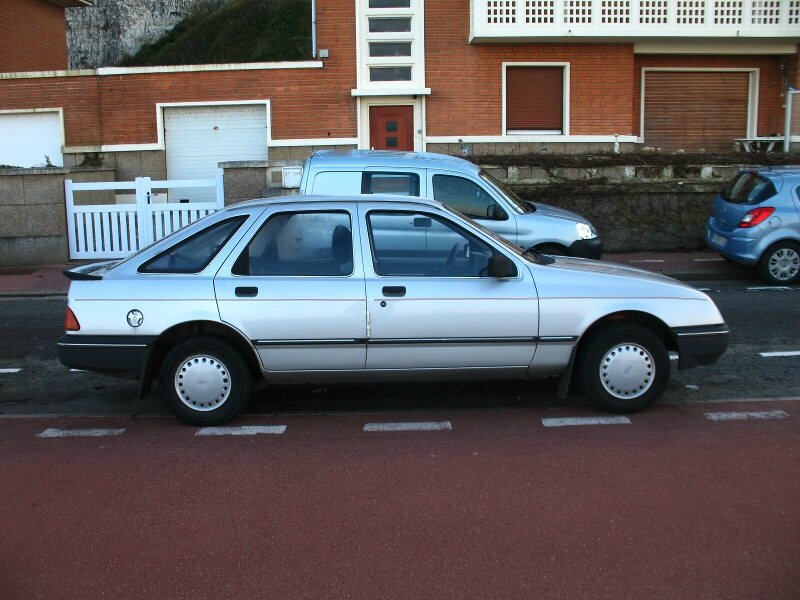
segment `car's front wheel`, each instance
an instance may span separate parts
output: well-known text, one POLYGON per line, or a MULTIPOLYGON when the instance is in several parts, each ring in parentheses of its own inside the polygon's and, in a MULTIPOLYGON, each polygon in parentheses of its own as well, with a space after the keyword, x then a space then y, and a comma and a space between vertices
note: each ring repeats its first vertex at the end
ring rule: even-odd
POLYGON ((619 324, 602 329, 585 341, 579 361, 577 373, 584 393, 597 406, 610 412, 623 413, 640 411, 656 402, 666 389, 670 376, 670 364, 668 351, 660 338, 648 329, 637 324, 619 324))
POLYGON ((162 397, 168 409, 183 421, 193 425, 215 425, 230 420, 244 408, 250 399, 251 385, 251 376, 246 365, 237 351, 224 341, 211 337, 203 337, 185 341, 177 345, 167 354, 160 370, 159 385, 162 397))
POLYGON ((772 284, 784 285, 796 283, 800 278, 800 245, 791 241, 783 241, 773 245, 765 252, 758 266, 758 271, 761 278, 772 284))

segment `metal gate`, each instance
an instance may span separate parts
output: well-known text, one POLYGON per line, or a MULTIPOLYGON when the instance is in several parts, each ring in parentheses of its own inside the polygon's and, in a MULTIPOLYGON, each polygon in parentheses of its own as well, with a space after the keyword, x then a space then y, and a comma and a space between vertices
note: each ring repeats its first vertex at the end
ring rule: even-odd
POLYGON ((212 179, 192 180, 172 180, 154 181, 147 177, 137 178, 132 182, 110 182, 76 183, 69 179, 65 180, 66 212, 70 259, 92 259, 123 258, 189 224, 224 207, 223 175, 219 175, 212 179), (153 189, 210 188, 216 189, 216 202, 181 202, 153 203, 152 199, 158 195, 153 189), (75 204, 74 193, 82 191, 94 192, 107 191, 135 193, 135 203, 95 204, 75 204))

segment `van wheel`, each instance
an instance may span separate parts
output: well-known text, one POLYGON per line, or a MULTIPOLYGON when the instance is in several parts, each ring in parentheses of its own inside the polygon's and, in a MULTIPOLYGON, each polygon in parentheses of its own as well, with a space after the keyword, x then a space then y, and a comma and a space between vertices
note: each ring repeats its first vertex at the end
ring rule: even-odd
POLYGON ((761 278, 769 283, 786 285, 796 283, 800 277, 800 245, 791 241, 782 241, 771 246, 763 255, 758 265, 758 273, 761 278))
POLYGON ((598 408, 617 413, 637 412, 644 409, 656 402, 666 389, 670 376, 669 354, 663 342, 651 331, 637 324, 620 324, 600 330, 585 342, 578 366, 578 374, 584 393, 598 408))
POLYGON ((183 342, 175 346, 167 355, 162 365, 159 377, 160 392, 167 408, 184 422, 194 425, 215 425, 228 421, 239 413, 249 402, 252 382, 249 370, 237 351, 225 342, 214 337, 201 337, 183 342))

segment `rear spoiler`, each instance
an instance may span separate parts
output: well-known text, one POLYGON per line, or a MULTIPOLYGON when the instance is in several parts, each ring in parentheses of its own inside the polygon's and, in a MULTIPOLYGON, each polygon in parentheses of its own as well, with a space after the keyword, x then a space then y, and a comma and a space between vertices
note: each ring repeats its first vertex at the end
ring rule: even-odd
POLYGON ((113 260, 81 265, 68 269, 63 270, 63 274, 71 281, 94 281, 103 279, 101 273, 120 262, 117 260, 113 260))

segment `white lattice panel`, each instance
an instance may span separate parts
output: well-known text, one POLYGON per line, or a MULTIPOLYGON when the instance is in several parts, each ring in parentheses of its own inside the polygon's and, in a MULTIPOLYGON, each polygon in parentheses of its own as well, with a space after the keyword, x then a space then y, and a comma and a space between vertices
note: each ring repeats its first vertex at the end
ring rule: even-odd
POLYGON ((530 24, 550 24, 554 23, 555 7, 555 0, 526 0, 525 5, 525 23, 530 24))
POLYGON ((800 0, 792 0, 789 2, 788 13, 788 25, 796 25, 800 24, 800 0))
POLYGON ((668 21, 668 0, 640 0, 639 7, 639 20, 640 24, 666 24, 668 21))
POLYGON ((738 25, 742 23, 743 5, 743 0, 717 0, 713 6, 713 23, 716 25, 738 25))
POLYGON ((678 24, 705 24, 705 15, 706 5, 705 0, 678 0, 676 12, 676 20, 678 24))
POLYGON ((631 20, 630 13, 630 0, 601 0, 601 23, 612 24, 629 24, 631 20))
POLYGON ((512 24, 516 23, 516 0, 489 0, 487 3, 487 22, 491 24, 512 24))
POLYGON ((756 25, 777 25, 780 21, 780 0, 754 0, 752 7, 752 24, 756 25))
POLYGON ((588 24, 592 23, 592 0, 564 0, 564 22, 570 24, 588 24))

